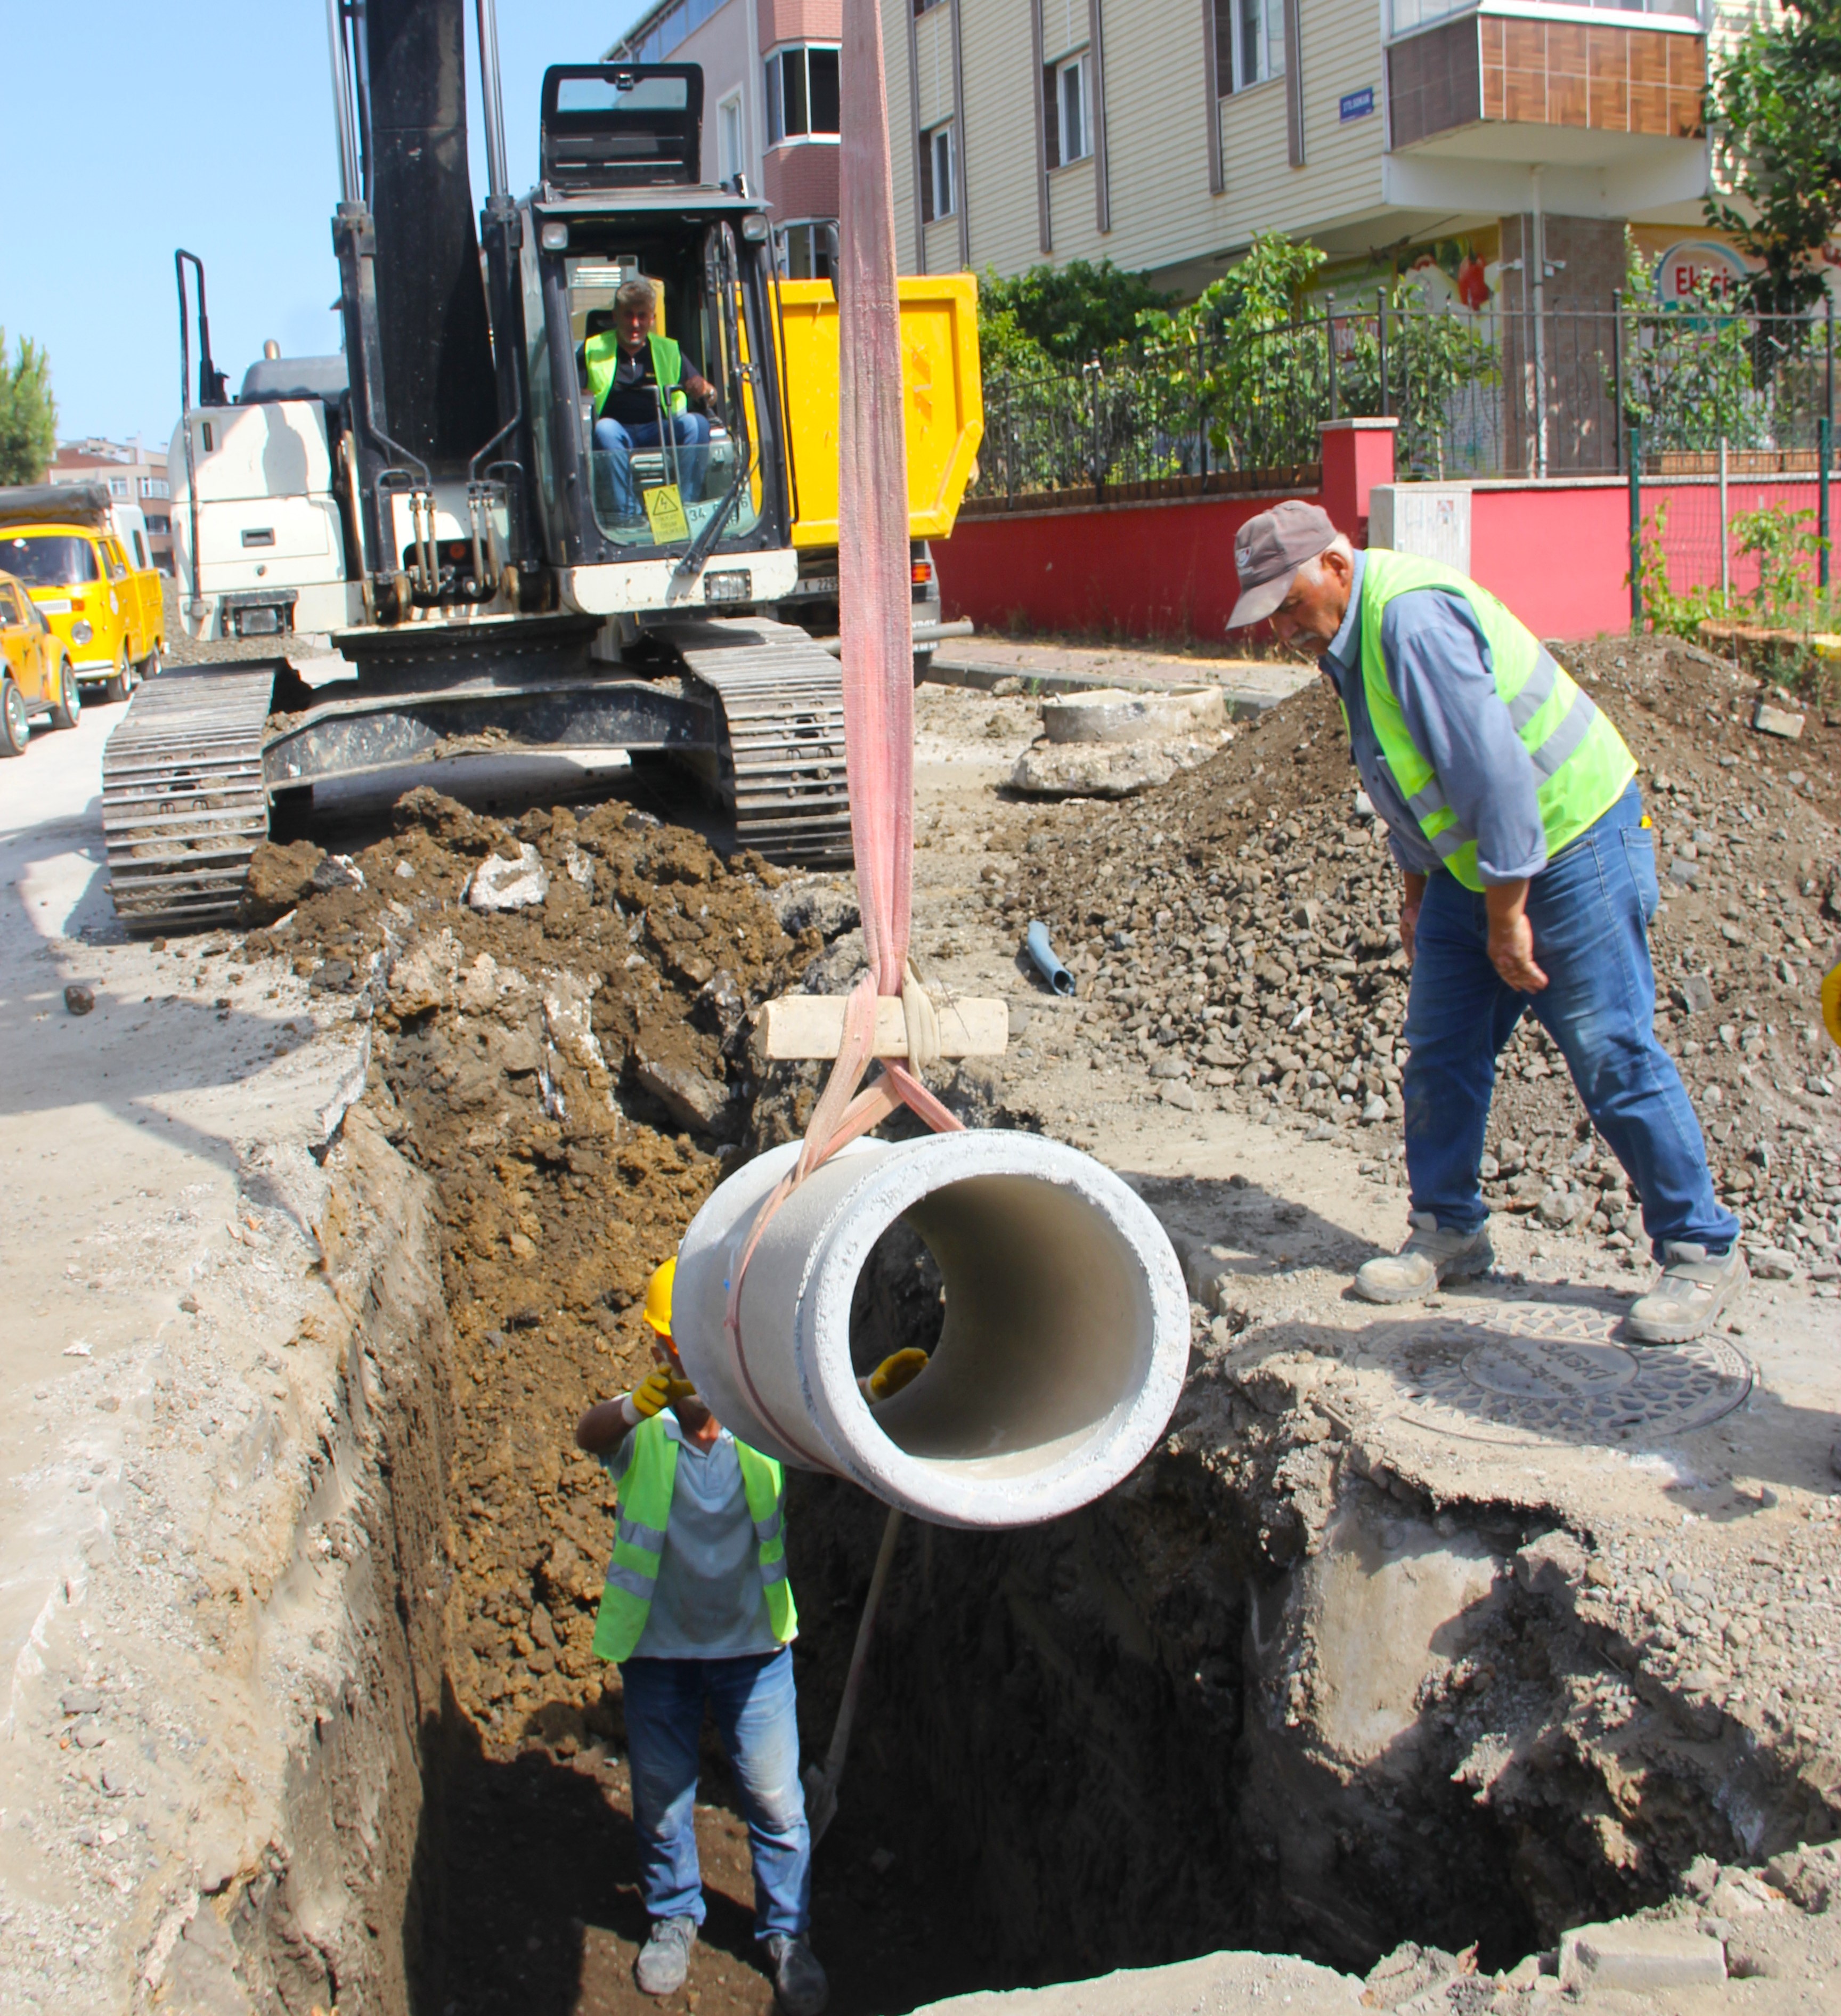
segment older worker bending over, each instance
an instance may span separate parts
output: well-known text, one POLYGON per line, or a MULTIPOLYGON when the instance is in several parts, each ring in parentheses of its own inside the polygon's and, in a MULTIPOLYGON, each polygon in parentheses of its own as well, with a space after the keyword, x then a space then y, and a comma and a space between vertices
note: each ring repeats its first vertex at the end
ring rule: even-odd
POLYGON ((1411 965, 1403 1100, 1413 1232, 1401 1254, 1364 1265, 1354 1287, 1370 1301, 1405 1302, 1494 1264, 1478 1176, 1498 1055, 1525 1012, 1534 1014, 1561 1049, 1588 1112, 1633 1181, 1662 1276, 1631 1309, 1627 1334, 1639 1343, 1681 1342, 1702 1334, 1747 1278, 1735 1218, 1715 1198, 1699 1127, 1676 1068, 1652 1032, 1655 985, 1646 929, 1659 898, 1653 844, 1634 779, 1636 765, 1617 730, 1510 610, 1472 581, 1439 563, 1379 549, 1356 553, 1318 507, 1289 501, 1249 521, 1235 540, 1241 594, 1229 627, 1270 619, 1280 639, 1311 642, 1343 707, 1354 761, 1404 876, 1400 933, 1411 965))

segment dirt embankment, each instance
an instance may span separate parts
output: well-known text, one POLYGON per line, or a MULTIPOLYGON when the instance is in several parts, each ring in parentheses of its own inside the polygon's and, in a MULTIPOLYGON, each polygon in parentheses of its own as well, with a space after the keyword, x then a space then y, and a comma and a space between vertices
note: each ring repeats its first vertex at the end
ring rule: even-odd
MULTIPOLYGON (((1045 917, 1090 998, 1142 1056, 1164 1099, 1181 1107, 1207 1103, 1271 1119, 1301 1112, 1325 1131, 1372 1127, 1376 1179, 1395 1182, 1407 967, 1397 930, 1399 880, 1376 822, 1359 812, 1339 709, 1321 682, 1266 715, 1210 763, 1126 805, 1058 808, 1024 844, 1017 873, 985 884, 986 913, 1013 932, 1032 914, 1045 917)), ((1651 639, 1602 643, 1565 654, 1631 743, 1655 828, 1663 902, 1652 932, 1659 992, 1656 1028, 1681 1068, 1706 1128, 1720 1186, 1765 1263, 1841 1278, 1841 1165, 1834 1136, 1841 1067, 1818 1024, 1822 950, 1841 929, 1841 725, 1813 713, 1796 743, 1763 736, 1749 726, 1755 684, 1705 653, 1651 639)), ((1489 1202, 1641 1249, 1641 1218, 1623 1173, 1586 1122, 1557 1050, 1530 1017, 1505 1052, 1484 1169, 1489 1202)))
POLYGON ((572 1423, 587 1400, 633 1384, 650 1363, 636 1307, 652 1269, 668 1255, 723 1168, 721 1140, 738 1135, 751 1107, 746 1010, 791 981, 822 941, 789 939, 767 900, 775 872, 750 858, 726 864, 696 837, 616 803, 584 814, 537 811, 508 826, 422 790, 397 807, 394 833, 347 861, 304 843, 264 852, 253 900, 286 921, 250 936, 288 949, 316 992, 347 995, 375 1032, 369 1100, 390 1140, 434 1182, 460 1409, 449 1495, 456 1517, 453 1686, 462 1712, 490 1723, 557 1699, 599 1701, 602 1672, 589 1648, 613 1492, 598 1466, 572 1451, 572 1423), (480 909, 467 892, 509 880, 511 908, 480 909))

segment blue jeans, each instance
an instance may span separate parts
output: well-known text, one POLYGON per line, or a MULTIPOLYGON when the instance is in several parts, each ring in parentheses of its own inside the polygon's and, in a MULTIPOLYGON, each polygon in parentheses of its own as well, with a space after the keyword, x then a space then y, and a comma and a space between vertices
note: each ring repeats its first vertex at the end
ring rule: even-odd
POLYGON ((642 1899, 651 1918, 689 1916, 701 1925, 705 1915, 693 1816, 700 1731, 707 1700, 735 1777, 750 1834, 755 1883, 755 1935, 805 1935, 810 1917, 811 1843, 800 1780, 794 1678, 789 1647, 771 1654, 708 1660, 635 1658, 621 1666, 635 1824, 641 1841, 642 1899))
MULTIPOLYGON (((631 470, 631 455, 634 449, 656 448, 661 445, 661 426, 656 422, 628 425, 605 416, 594 423, 594 448, 609 455, 617 513, 625 518, 642 516, 642 506, 631 470)), ((711 429, 707 416, 689 411, 668 416, 673 440, 681 452, 676 458, 676 477, 684 502, 696 502, 701 496, 711 429)), ((667 481, 673 474, 667 457, 667 481)))
POLYGON ((1413 1210, 1434 1214, 1440 1228, 1474 1232, 1487 1220, 1478 1177, 1498 1058, 1524 1013, 1532 1013, 1559 1048, 1591 1118, 1632 1180, 1656 1258, 1670 1241, 1696 1242, 1721 1252, 1739 1236, 1739 1222, 1715 1197, 1700 1129, 1675 1066, 1654 1035, 1655 982, 1646 928, 1659 901, 1654 844, 1634 782, 1618 802, 1530 880, 1527 905, 1536 962, 1549 977, 1547 988, 1530 996, 1513 992, 1499 978, 1488 957, 1485 899, 1443 871, 1430 877, 1418 923, 1405 1034, 1410 1053, 1404 1077, 1405 1150, 1413 1210))

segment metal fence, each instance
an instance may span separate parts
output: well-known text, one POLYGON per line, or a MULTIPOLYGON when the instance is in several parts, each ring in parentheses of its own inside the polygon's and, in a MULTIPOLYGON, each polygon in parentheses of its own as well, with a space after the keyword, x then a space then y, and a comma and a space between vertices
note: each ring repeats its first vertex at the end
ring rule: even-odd
POLYGON ((1396 470, 1401 481, 1624 474, 1630 428, 1639 429, 1646 466, 1657 473, 1713 473, 1721 442, 1748 474, 1814 470, 1818 425, 1835 412, 1832 308, 1800 318, 1722 313, 1716 304, 1665 311, 1616 304, 1605 310, 1437 311, 1381 296, 1367 307, 1330 307, 1280 327, 1201 334, 1097 358, 1076 371, 1026 376, 993 373, 986 386, 986 433, 976 495, 994 503, 1084 492, 1095 498, 1296 486, 1318 461, 1318 424, 1340 417, 1396 416, 1396 470))

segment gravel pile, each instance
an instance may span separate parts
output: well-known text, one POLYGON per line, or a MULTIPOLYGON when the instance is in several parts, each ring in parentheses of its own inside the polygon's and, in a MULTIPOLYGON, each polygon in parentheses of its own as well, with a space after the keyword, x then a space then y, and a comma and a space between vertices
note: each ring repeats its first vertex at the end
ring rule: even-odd
MULTIPOLYGON (((1207 765, 1128 805, 1058 808, 1024 841, 1014 873, 987 871, 983 900, 991 920, 1017 938, 1032 915, 1045 918, 1113 1048, 1134 1046, 1163 1100, 1186 1111, 1210 1104, 1373 1147, 1362 1173, 1397 1186, 1407 963, 1397 931, 1399 877, 1348 761, 1339 710, 1321 681, 1271 711, 1207 765)), ((1659 1035, 1679 1062, 1703 1121, 1721 1191, 1741 1217, 1755 1262, 1764 1273, 1841 1280, 1841 1156, 1836 1153, 1841 1064, 1818 1023, 1822 953, 1841 920, 1841 851, 1836 830, 1841 720, 1810 715, 1796 742, 1760 736, 1749 726, 1757 687, 1723 662, 1666 639, 1603 640, 1563 655, 1613 715, 1637 756, 1656 832, 1664 901, 1654 926, 1659 1035)), ((1586 1120, 1557 1050, 1530 1017, 1505 1050, 1483 1173, 1490 1205, 1598 1235, 1623 1251, 1642 1243, 1640 1215, 1625 1175, 1586 1120)))

